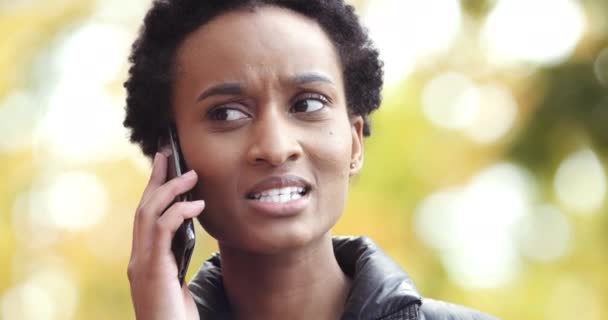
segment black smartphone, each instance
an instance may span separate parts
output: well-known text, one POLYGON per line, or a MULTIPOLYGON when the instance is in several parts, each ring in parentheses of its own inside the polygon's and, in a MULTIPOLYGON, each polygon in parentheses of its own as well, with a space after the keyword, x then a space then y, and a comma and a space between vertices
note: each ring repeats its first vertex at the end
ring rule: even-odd
MULTIPOLYGON (((186 219, 176 232, 172 241, 172 250, 177 264, 178 272, 179 285, 183 285, 186 274, 193 251, 195 243, 195 234, 194 225, 192 219, 186 219)), ((171 148, 171 154, 168 158, 168 170, 167 180, 182 175, 188 171, 182 155, 176 130, 173 124, 168 127, 168 134, 169 144, 171 148)), ((191 193, 187 192, 176 197, 174 201, 191 201, 192 197, 191 193)))

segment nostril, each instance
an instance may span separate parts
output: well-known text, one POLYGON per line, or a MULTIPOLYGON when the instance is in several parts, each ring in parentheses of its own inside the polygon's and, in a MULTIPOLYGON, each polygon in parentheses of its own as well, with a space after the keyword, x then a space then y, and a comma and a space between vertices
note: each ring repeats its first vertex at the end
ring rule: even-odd
POLYGON ((269 159, 263 158, 259 157, 261 158, 256 158, 254 162, 256 163, 254 164, 262 164, 267 163, 274 164, 272 163, 274 162, 269 159))
POLYGON ((249 144, 247 152, 247 157, 250 163, 256 165, 265 164, 263 165, 280 166, 287 162, 292 162, 296 160, 301 156, 302 148, 297 139, 288 134, 290 130, 283 130, 286 132, 274 132, 277 130, 273 130, 272 134, 265 131, 258 131, 259 134, 253 133, 249 138, 249 144))

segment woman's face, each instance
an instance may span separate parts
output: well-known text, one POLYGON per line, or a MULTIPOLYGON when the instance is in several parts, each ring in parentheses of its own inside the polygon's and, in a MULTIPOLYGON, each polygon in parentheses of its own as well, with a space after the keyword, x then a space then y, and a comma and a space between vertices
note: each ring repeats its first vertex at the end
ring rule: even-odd
POLYGON ((315 21, 289 10, 275 7, 262 7, 255 10, 241 10, 227 13, 215 18, 187 37, 176 53, 176 75, 173 91, 173 110, 183 153, 189 168, 198 172, 199 182, 195 189, 195 197, 206 200, 206 207, 200 219, 205 229, 224 246, 260 253, 276 253, 286 249, 305 245, 327 233, 341 215, 345 204, 349 177, 359 169, 362 149, 362 118, 348 117, 340 61, 332 42, 315 21))

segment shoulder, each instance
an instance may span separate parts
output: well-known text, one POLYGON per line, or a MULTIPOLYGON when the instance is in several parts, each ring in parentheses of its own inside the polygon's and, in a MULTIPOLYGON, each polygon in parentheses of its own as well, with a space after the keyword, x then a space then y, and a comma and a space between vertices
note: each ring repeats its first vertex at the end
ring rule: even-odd
POLYGON ((422 320, 497 320, 497 318, 466 307, 445 302, 426 298, 422 298, 422 303, 419 310, 420 314, 419 319, 422 320))
POLYGON ((335 255, 343 271, 353 280, 351 291, 346 303, 343 319, 410 320, 495 320, 497 319, 478 311, 461 306, 422 297, 419 293, 409 275, 387 255, 368 237, 334 237, 333 241, 335 255))

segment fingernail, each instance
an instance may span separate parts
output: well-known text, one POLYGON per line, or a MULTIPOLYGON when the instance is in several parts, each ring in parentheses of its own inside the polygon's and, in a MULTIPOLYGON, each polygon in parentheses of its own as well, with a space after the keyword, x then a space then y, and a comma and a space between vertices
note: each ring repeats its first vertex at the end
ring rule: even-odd
POLYGON ((159 151, 159 153, 160 153, 166 157, 168 157, 172 154, 172 150, 167 146, 162 147, 159 151))
POLYGON ((205 205, 205 201, 203 200, 196 200, 191 202, 191 205, 195 207, 204 207, 205 205))
POLYGON ((191 170, 187 172, 188 173, 183 174, 183 177, 187 179, 195 178, 196 174, 194 170, 191 170))

